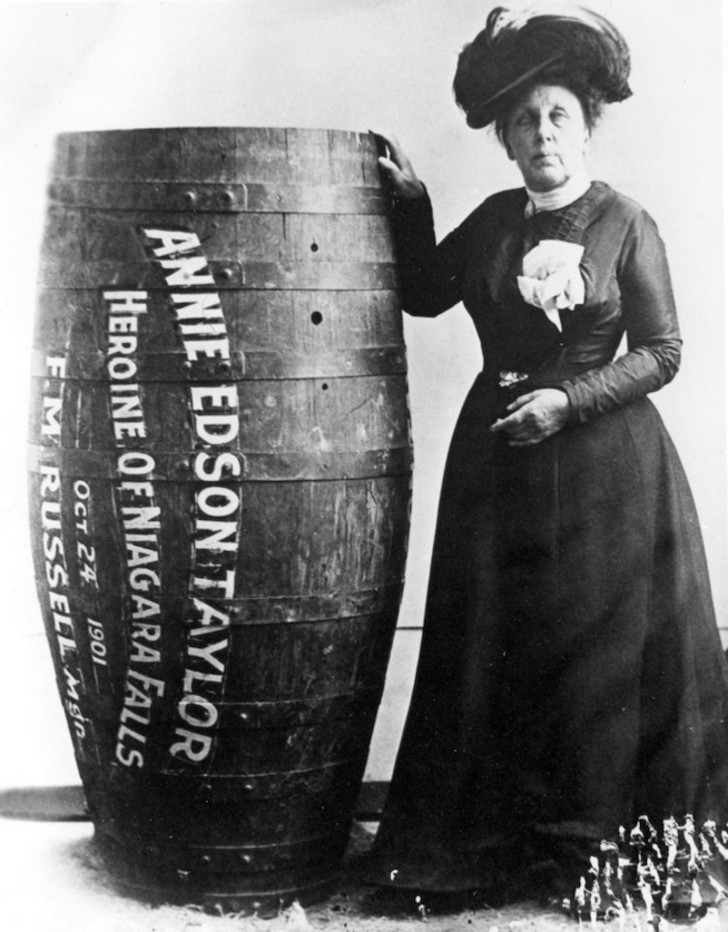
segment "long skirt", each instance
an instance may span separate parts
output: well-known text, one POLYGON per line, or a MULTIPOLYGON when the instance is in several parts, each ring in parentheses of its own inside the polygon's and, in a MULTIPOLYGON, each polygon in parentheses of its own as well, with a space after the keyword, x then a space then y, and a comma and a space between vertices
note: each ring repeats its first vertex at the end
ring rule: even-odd
POLYGON ((728 668, 718 635, 699 523, 685 474, 658 413, 648 398, 614 410, 585 424, 568 427, 538 445, 517 449, 487 430, 504 405, 503 393, 479 376, 469 394, 455 430, 443 483, 419 665, 410 709, 374 854, 373 879, 406 887, 444 891, 486 886, 498 856, 529 837, 582 841, 588 846, 616 836, 643 815, 659 826, 665 818, 692 815, 697 821, 724 818, 728 801, 728 668))

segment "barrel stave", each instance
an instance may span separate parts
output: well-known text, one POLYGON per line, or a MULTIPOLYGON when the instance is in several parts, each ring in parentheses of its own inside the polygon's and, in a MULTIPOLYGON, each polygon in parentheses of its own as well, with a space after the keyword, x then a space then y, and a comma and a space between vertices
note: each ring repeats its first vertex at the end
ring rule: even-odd
POLYGON ((372 136, 349 132, 291 128, 192 128, 112 130, 89 134, 71 133, 59 134, 53 167, 54 178, 89 178, 107 181, 136 181, 155 183, 171 180, 235 182, 242 178, 247 180, 292 183, 297 182, 380 186, 376 163, 376 145, 372 136))
POLYGON ((139 229, 194 230, 204 246, 217 288, 265 288, 345 290, 348 284, 354 291, 392 287, 394 271, 387 218, 383 215, 343 214, 339 215, 252 213, 226 214, 158 211, 151 228, 147 212, 90 210, 53 204, 49 205, 38 280, 43 287, 90 288, 102 281, 122 287, 160 288, 163 283, 159 270, 147 263, 139 229), (82 224, 88 230, 81 239, 76 233, 82 224))
POLYGON ((41 263, 30 426, 31 502, 38 590, 58 681, 101 850, 125 887, 148 896, 244 911, 274 909, 294 899, 320 898, 332 885, 345 847, 394 634, 406 553, 411 461, 405 358, 389 225, 372 136, 317 130, 206 128, 67 134, 58 140, 41 263), (205 292, 221 350, 194 348, 205 292), (176 236, 194 259, 160 261, 176 236), (203 429, 206 416, 237 429, 203 429), (128 309, 111 320, 113 301, 128 309))
MULTIPOLYGON (((222 297, 231 344, 241 348, 230 366, 234 376, 248 380, 392 374, 406 372, 406 360, 402 338, 402 326, 395 295, 392 291, 362 292, 253 291, 228 291, 222 297)), ((39 293, 32 375, 43 379, 46 374, 46 358, 49 353, 62 354, 71 343, 75 351, 66 364, 66 378, 76 380, 106 380, 108 334, 104 317, 98 313, 98 293, 82 289, 42 289, 39 293)), ((145 341, 136 354, 140 381, 186 381, 204 378, 189 366, 167 306, 167 297, 164 291, 149 292, 149 315, 138 323, 145 341)), ((211 366, 210 376, 220 377, 211 366)))

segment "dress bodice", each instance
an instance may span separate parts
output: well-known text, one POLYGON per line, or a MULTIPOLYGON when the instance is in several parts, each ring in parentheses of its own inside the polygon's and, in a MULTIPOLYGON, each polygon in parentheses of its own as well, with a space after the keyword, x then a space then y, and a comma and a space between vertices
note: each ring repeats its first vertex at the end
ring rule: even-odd
POLYGON ((653 220, 641 207, 602 182, 593 182, 588 191, 566 208, 525 217, 527 198, 524 188, 505 191, 490 197, 436 247, 428 199, 400 205, 395 213, 395 229, 402 268, 404 309, 415 315, 435 316, 461 300, 472 318, 482 346, 485 372, 516 371, 527 373, 536 384, 556 385, 568 393, 574 420, 584 420, 617 404, 626 403, 662 386, 679 368, 680 338, 665 251, 653 220), (561 330, 538 308, 526 304, 516 284, 525 254, 543 239, 556 239, 585 246, 580 268, 585 284, 585 303, 560 313, 561 330), (613 359, 625 332, 629 351, 617 360, 613 359))
POLYGON ((509 192, 495 232, 485 224, 474 238, 473 249, 464 269, 463 300, 472 317, 481 342, 486 370, 521 370, 537 378, 556 378, 610 362, 614 356, 624 332, 620 290, 615 270, 621 243, 610 236, 608 242, 602 242, 604 233, 613 225, 598 222, 616 195, 608 186, 596 182, 584 196, 561 210, 525 216, 525 191, 509 192), (524 255, 543 240, 561 240, 586 247, 580 269, 585 282, 585 302, 574 309, 560 312, 561 331, 541 310, 525 302, 517 286, 524 255))

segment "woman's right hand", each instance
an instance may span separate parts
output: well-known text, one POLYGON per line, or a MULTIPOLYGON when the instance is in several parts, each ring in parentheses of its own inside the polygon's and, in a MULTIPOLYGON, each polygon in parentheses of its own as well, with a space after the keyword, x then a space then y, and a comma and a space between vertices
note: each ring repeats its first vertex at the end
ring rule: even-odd
POLYGON ((389 138, 379 134, 374 134, 385 144, 388 155, 380 156, 378 160, 380 166, 387 174, 391 182, 394 192, 401 197, 407 199, 413 199, 423 196, 425 192, 424 185, 417 177, 412 165, 395 136, 389 138))

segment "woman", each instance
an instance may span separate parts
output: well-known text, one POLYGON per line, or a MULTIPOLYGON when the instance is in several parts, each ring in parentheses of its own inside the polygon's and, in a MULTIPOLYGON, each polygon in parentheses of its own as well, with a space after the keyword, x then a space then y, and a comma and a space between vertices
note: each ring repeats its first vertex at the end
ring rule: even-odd
POLYGON ((603 105, 629 97, 629 54, 615 27, 596 15, 513 17, 496 7, 483 30, 460 56, 454 86, 457 101, 475 129, 492 123, 526 186, 491 196, 437 247, 427 192, 395 141, 380 162, 391 180, 404 307, 412 315, 435 316, 463 300, 481 340, 485 360, 456 425, 444 477, 419 665, 410 710, 375 850, 375 881, 414 891, 492 890, 529 866, 559 892, 571 892, 594 854, 636 823, 657 826, 690 813, 698 824, 724 818, 728 791, 728 675, 716 628, 699 526, 686 479, 665 428, 647 395, 670 381, 678 370, 681 344, 664 248, 653 221, 639 205, 586 175, 585 150, 603 105), (616 355, 625 332, 628 350, 616 355))

